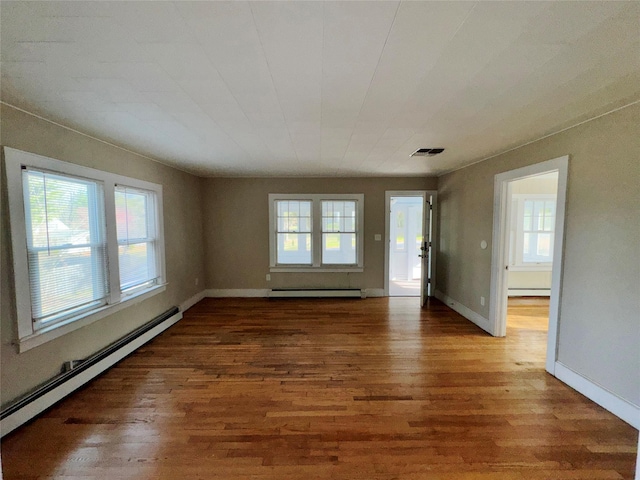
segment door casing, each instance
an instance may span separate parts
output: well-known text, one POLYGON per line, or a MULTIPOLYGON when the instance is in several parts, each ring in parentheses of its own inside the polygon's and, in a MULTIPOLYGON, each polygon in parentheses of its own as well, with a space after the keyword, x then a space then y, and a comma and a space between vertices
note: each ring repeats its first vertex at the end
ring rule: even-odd
POLYGON ((555 376, 555 365, 557 358, 558 327, 560 311, 560 296, 563 267, 562 263, 568 167, 569 155, 498 174, 494 178, 493 225, 489 324, 493 336, 501 337, 506 335, 507 281, 509 218, 509 207, 508 203, 509 185, 513 181, 554 171, 558 172, 558 185, 556 203, 556 213, 554 237, 553 268, 552 273, 546 361, 545 367, 548 372, 555 376))

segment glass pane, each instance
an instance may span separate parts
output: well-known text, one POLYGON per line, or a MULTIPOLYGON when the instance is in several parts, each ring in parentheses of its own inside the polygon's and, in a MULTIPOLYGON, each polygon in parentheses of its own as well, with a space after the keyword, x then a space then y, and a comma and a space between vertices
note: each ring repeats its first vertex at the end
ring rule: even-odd
POLYGON ((29 233, 31 237, 30 245, 34 247, 51 247, 73 245, 86 245, 91 243, 91 233, 89 223, 89 204, 94 201, 97 190, 96 183, 33 171, 29 171, 25 173, 28 184, 28 196, 25 200, 28 212, 27 218, 29 233))
POLYGON ((524 202, 524 215, 527 216, 532 216, 533 214, 533 202, 529 200, 528 200, 524 202))
POLYGON ((312 264, 311 249, 311 235, 308 233, 277 233, 277 264, 303 264, 308 265, 312 264))
POLYGON ((525 256, 529 254, 531 250, 531 235, 533 234, 528 233, 524 233, 523 242, 523 253, 525 256))
POLYGON ((115 194, 117 235, 119 241, 125 241, 148 238, 148 215, 149 215, 147 202, 148 196, 147 194, 124 188, 117 188, 115 194))
POLYGON ((356 235, 352 233, 333 233, 331 234, 323 234, 322 259, 322 264, 356 264, 356 235))
POLYGON ((554 216, 545 216, 544 221, 544 231, 553 231, 554 226, 555 218, 554 216))
MULTIPOLYGON (((551 254, 551 234, 547 233, 541 233, 537 235, 537 241, 536 254, 540 257, 550 257, 551 254)), ((551 259, 547 259, 550 261, 551 259)))
POLYGON ((119 246, 120 283, 122 290, 138 285, 143 284, 156 277, 155 266, 153 251, 153 244, 149 242, 147 243, 124 245, 119 246))
POLYGON ((523 226, 523 230, 526 231, 531 231, 532 229, 532 217, 530 216, 526 216, 524 217, 523 226))
POLYGON ((276 201, 277 211, 277 232, 311 232, 311 201, 276 201))

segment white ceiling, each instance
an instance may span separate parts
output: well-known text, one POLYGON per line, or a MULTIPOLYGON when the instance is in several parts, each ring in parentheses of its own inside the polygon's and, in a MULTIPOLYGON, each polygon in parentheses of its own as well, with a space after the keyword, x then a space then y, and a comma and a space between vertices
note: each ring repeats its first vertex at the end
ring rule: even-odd
POLYGON ((185 2, 114 2, 100 1, 60 2, 2 1, 0 9, 2 101, 171 165, 202 175, 253 175, 358 176, 439 174, 512 148, 640 98, 640 2, 185 2), (446 152, 434 158, 408 156, 420 147, 444 147, 446 152))

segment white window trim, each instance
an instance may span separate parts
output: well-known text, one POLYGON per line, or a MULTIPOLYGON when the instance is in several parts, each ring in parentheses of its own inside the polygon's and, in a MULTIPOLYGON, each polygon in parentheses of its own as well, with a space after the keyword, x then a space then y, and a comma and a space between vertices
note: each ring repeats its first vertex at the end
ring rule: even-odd
MULTIPOLYGON (((512 198, 515 204, 516 213, 515 211, 514 247, 509 269, 511 271, 517 271, 532 272, 536 271, 545 272, 551 271, 553 262, 523 262, 524 232, 522 224, 524 213, 524 204, 525 200, 552 200, 557 202, 557 194, 513 194, 512 198)), ((551 230, 552 238, 554 232, 551 230)))
POLYGON ((304 273, 319 272, 362 272, 364 263, 364 194, 268 194, 269 206, 269 240, 270 262, 270 272, 300 272, 304 273), (299 200, 312 202, 312 226, 311 230, 312 260, 312 265, 277 265, 276 218, 275 202, 279 200, 299 200), (321 263, 322 227, 321 201, 332 201, 349 200, 356 201, 357 214, 356 223, 356 254, 357 264, 351 265, 334 265, 321 263))
POLYGON ((3 146, 5 157, 15 286, 17 327, 17 345, 21 353, 87 325, 145 299, 162 292, 166 289, 162 189, 160 185, 62 161, 3 146), (109 282, 110 293, 106 305, 97 308, 43 328, 36 330, 32 320, 31 299, 27 255, 26 225, 24 203, 22 175, 23 166, 99 181, 103 185, 104 193, 109 282), (156 259, 158 276, 157 284, 128 296, 122 296, 120 289, 115 204, 115 185, 124 185, 151 191, 156 195, 157 255, 156 259))

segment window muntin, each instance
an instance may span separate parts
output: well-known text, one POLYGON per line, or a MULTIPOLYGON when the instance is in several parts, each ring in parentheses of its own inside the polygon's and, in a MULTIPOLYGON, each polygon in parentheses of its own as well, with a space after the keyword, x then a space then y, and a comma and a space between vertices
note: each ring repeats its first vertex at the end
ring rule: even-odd
POLYGON ((361 236, 364 196, 360 194, 337 194, 333 195, 319 194, 269 194, 270 230, 270 266, 273 271, 361 271, 362 266, 363 250, 361 236))
POLYGON ((107 303, 108 290, 106 236, 102 185, 96 181, 31 169, 23 169, 23 189, 25 213, 29 284, 31 296, 32 318, 36 328, 58 321, 107 303))
POLYGON ((120 288, 123 294, 130 294, 142 288, 148 287, 156 284, 158 279, 156 253, 155 198, 154 192, 118 185, 115 190, 116 225, 118 244, 118 256, 120 271, 120 288))

